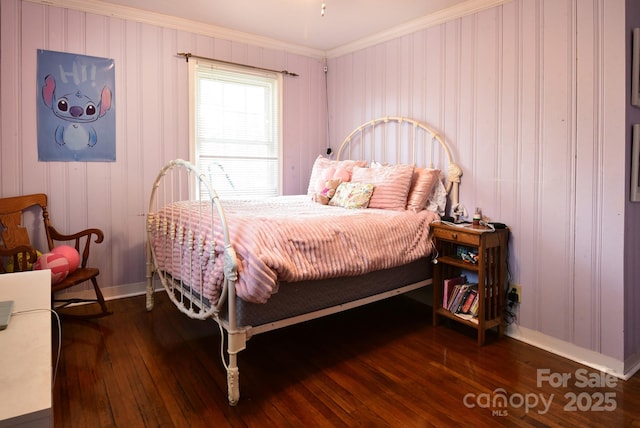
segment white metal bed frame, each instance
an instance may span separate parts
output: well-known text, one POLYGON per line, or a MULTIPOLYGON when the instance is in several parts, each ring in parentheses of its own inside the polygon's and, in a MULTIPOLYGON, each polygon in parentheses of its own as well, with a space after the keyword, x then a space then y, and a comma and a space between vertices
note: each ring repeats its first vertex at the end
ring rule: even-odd
MULTIPOLYGON (((147 218, 147 233, 150 234, 155 223, 153 214, 168 201, 189 199, 194 193, 192 184, 197 180, 207 191, 211 204, 206 207, 207 217, 213 219, 212 214, 216 211, 222 224, 224 236, 224 284, 221 296, 216 306, 209 305, 205 298, 192 291, 187 282, 174 280, 169 274, 156 268, 156 255, 152 245, 147 244, 147 275, 146 306, 149 311, 153 309, 154 278, 156 274, 172 301, 184 314, 195 319, 214 319, 221 329, 221 358, 227 372, 228 399, 231 406, 238 403, 240 396, 237 354, 246 348, 246 343, 251 336, 349 309, 411 291, 431 284, 431 278, 378 294, 285 319, 256 326, 240 326, 236 318, 236 304, 235 283, 237 279, 237 263, 236 254, 230 240, 223 206, 216 192, 204 174, 200 174, 194 166, 185 160, 172 160, 161 169, 154 183, 150 198, 149 211, 147 218), (226 320, 219 315, 226 304, 228 315, 226 320), (224 334, 225 330, 227 338, 226 359, 224 353, 224 334)), ((366 159, 393 163, 400 162, 403 157, 419 166, 434 167, 434 157, 447 161, 446 188, 450 202, 450 212, 456 213, 458 205, 458 190, 462 170, 454 162, 450 149, 433 129, 418 121, 403 117, 389 116, 372 120, 361 125, 347 136, 337 151, 337 158, 366 159), (392 139, 396 142, 389 149, 389 143, 392 139), (402 145, 400 141, 408 141, 408 145, 402 145)), ((200 252, 207 250, 197 237, 188 236, 187 242, 198 247, 200 252)), ((169 229, 176 226, 165 223, 160 226, 169 229)))

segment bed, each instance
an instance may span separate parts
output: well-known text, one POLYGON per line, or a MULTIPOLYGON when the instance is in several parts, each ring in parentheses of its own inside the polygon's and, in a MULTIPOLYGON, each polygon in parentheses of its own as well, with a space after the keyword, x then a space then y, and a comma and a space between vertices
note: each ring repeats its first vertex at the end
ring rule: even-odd
POLYGON ((160 283, 178 309, 191 318, 215 320, 220 328, 222 362, 227 372, 228 402, 234 406, 240 398, 238 356, 252 336, 419 289, 431 284, 431 270, 434 247, 429 225, 447 213, 458 216, 458 188, 462 174, 444 140, 428 125, 406 117, 381 117, 360 125, 345 138, 333 158, 318 156, 314 163, 306 194, 251 201, 219 198, 212 183, 189 162, 179 159, 171 161, 160 170, 151 192, 147 222, 147 309, 152 311, 154 293, 160 283))

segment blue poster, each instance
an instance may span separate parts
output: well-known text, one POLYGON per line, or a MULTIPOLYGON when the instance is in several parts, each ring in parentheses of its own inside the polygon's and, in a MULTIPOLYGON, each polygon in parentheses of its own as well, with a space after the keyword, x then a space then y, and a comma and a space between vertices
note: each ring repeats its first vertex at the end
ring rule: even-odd
POLYGON ((44 50, 38 49, 37 68, 37 103, 38 161, 115 161, 115 69, 113 59, 109 59, 44 50))

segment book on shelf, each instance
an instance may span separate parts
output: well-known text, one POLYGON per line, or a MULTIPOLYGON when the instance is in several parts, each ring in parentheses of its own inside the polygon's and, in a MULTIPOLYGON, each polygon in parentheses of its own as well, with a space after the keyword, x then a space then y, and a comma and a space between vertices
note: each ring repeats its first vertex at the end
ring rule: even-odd
POLYGON ((461 308, 460 311, 461 312, 465 314, 471 314, 470 310, 472 305, 477 299, 478 293, 477 289, 470 288, 466 295, 465 295, 463 303, 461 308))
POLYGON ((454 286, 453 290, 448 303, 447 309, 452 312, 456 312, 463 294, 467 286, 466 284, 459 284, 454 286))
POLYGON ((448 307, 449 299, 452 293, 453 289, 455 285, 459 285, 467 282, 466 277, 464 276, 457 276, 459 277, 454 277, 443 280, 443 298, 442 296, 443 301, 442 306, 446 308, 448 307))
POLYGON ((478 285, 474 283, 467 283, 463 284, 459 284, 455 285, 449 298, 449 303, 446 307, 449 311, 457 315, 463 315, 465 316, 460 318, 473 318, 477 316, 478 304, 479 297, 478 296, 478 285))
POLYGON ((478 315, 479 307, 479 295, 477 295, 474 301, 471 306, 470 311, 471 314, 475 317, 479 316, 478 315))

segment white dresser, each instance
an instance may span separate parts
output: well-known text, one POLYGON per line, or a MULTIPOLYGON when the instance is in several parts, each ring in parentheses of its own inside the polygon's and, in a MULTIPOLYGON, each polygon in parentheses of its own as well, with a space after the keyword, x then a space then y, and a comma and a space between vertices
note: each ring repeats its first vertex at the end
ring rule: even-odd
POLYGON ((51 278, 49 270, 35 271, 0 275, 0 301, 11 300, 15 302, 8 327, 0 332, 0 427, 53 427, 52 402, 52 343, 51 314, 49 310, 51 306, 51 278))

